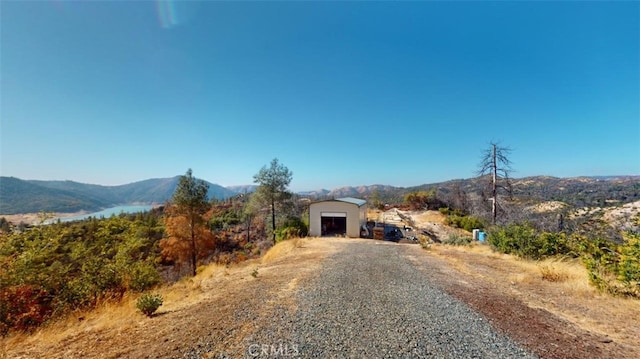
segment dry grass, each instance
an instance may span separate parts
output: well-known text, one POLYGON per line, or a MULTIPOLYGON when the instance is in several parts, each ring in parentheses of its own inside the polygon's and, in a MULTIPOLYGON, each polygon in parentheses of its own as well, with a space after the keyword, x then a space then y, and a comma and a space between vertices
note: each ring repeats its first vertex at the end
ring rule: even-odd
POLYGON ((104 303, 93 310, 74 313, 31 334, 16 334, 0 339, 0 358, 62 358, 112 358, 145 356, 149 353, 163 357, 174 357, 176 348, 194 343, 211 332, 212 328, 204 323, 214 317, 217 328, 236 328, 237 342, 255 327, 255 323, 236 323, 233 314, 235 308, 274 295, 279 299, 251 306, 267 311, 271 302, 281 305, 290 301, 287 296, 291 295, 302 278, 313 274, 326 254, 334 250, 330 241, 315 241, 297 238, 279 243, 266 253, 264 257, 229 266, 213 264, 199 268, 197 275, 153 291, 163 296, 164 303, 153 318, 148 318, 136 310, 135 303, 140 294, 128 294, 119 302, 104 303), (308 260, 308 264, 301 268, 300 263, 308 260), (250 275, 259 269, 259 276, 250 275), (190 327, 189 331, 178 329, 190 327))
POLYGON ((554 282, 564 282, 568 278, 567 274, 563 272, 558 270, 554 267, 553 266, 541 265, 540 268, 540 272, 542 276, 542 279, 547 281, 554 282))
POLYGON ((488 245, 476 244, 462 247, 456 246, 433 245, 430 252, 446 260, 452 267, 458 271, 461 278, 470 281, 481 282, 515 296, 532 308, 542 308, 574 324, 579 328, 606 336, 640 353, 640 348, 637 340, 640 336, 640 328, 637 324, 638 313, 640 313, 640 301, 631 299, 614 297, 598 292, 589 282, 587 271, 578 259, 560 259, 554 258, 537 261, 526 260, 510 255, 493 252, 488 245))
POLYGON ((536 213, 543 213, 552 212, 564 209, 567 205, 566 203, 558 201, 545 201, 547 202, 540 203, 529 207, 529 211, 530 210, 536 213))
POLYGON ((304 241, 308 241, 308 239, 297 238, 293 238, 293 239, 281 241, 271 248, 268 251, 262 258, 262 263, 266 264, 274 262, 285 256, 290 254, 297 248, 303 247, 304 241))
POLYGON ((384 211, 379 210, 374 208, 368 208, 367 211, 367 219, 372 221, 381 222, 383 218, 384 211))
MULTIPOLYGON (((73 358, 92 357, 96 358, 143 357, 151 353, 160 357, 176 357, 175 348, 188 346, 214 331, 230 342, 239 343, 256 327, 255 320, 245 323, 234 322, 233 312, 238 306, 256 308, 256 316, 271 306, 292 302, 291 296, 301 282, 318 272, 323 258, 337 249, 336 242, 361 241, 357 239, 304 239, 282 241, 261 258, 229 266, 211 265, 203 268, 197 276, 156 290, 166 299, 155 318, 147 318, 135 310, 136 295, 127 296, 120 303, 105 303, 93 311, 75 313, 31 335, 21 334, 0 340, 0 358, 68 357, 73 358), (231 338, 225 330, 229 328, 238 328, 231 338), (260 270, 257 278, 250 275, 256 268, 260 270), (214 328, 209 324, 213 317, 216 324, 214 328)), ((483 286, 503 295, 512 296, 531 307, 544 309, 582 329, 601 334, 640 354, 640 328, 637 324, 637 316, 640 311, 640 301, 612 297, 600 294, 588 284, 587 273, 578 260, 563 260, 527 261, 511 256, 494 252, 486 245, 475 245, 462 247, 436 245, 428 252, 416 247, 416 256, 438 256, 447 262, 452 269, 447 269, 447 278, 483 286)))
MULTIPOLYGON (((75 312, 60 320, 39 330, 32 334, 17 334, 12 336, 6 341, 2 343, 8 346, 18 343, 27 344, 35 342, 59 342, 61 338, 68 336, 71 332, 98 330, 126 326, 138 321, 146 319, 136 311, 135 303, 140 294, 127 294, 120 302, 104 302, 92 310, 75 312)), ((154 291, 162 295, 164 299, 164 303, 156 313, 160 315, 187 307, 200 302, 212 293, 209 289, 232 274, 240 278, 247 278, 259 260, 250 260, 242 263, 230 266, 211 264, 201 267, 196 277, 186 277, 171 285, 159 288, 154 291)), ((275 262, 284 257, 290 255, 297 248, 302 248, 305 240, 297 238, 278 243, 267 252, 260 262, 264 264, 275 262)))
MULTIPOLYGON (((142 293, 127 293, 119 302, 105 302, 90 310, 78 311, 71 313, 65 317, 32 333, 17 333, 12 335, 4 340, 0 340, 0 347, 28 347, 32 345, 54 345, 61 342, 65 339, 81 333, 98 332, 131 327, 147 320, 136 308, 136 300, 142 293)), ((179 310, 200 302, 207 297, 207 289, 211 287, 213 279, 223 277, 228 271, 223 265, 211 264, 203 267, 195 277, 186 277, 174 284, 159 288, 151 292, 162 294, 164 301, 163 305, 158 309, 156 315, 161 315, 179 310)), ((243 271, 247 265, 235 265, 234 271, 243 271)))
MULTIPOLYGON (((449 265, 458 272, 458 279, 469 282, 477 282, 517 298, 531 307, 544 309, 584 330, 606 336, 637 354, 632 357, 640 357, 640 346, 637 341, 640 336, 640 328, 637 324, 638 313, 640 313, 640 301, 631 299, 613 297, 598 292, 589 282, 587 271, 579 260, 563 259, 548 259, 541 261, 527 261, 514 256, 494 252, 488 245, 481 245, 476 242, 471 246, 453 246, 431 245, 430 252, 446 260, 449 265)), ((434 211, 412 212, 411 216, 418 225, 426 226, 432 223, 444 224, 444 217, 441 213, 434 211)), ((431 228, 451 228, 443 225, 431 225, 431 228)))
POLYGON ((411 216, 416 223, 421 224, 429 223, 444 224, 447 217, 438 211, 434 211, 430 210, 426 211, 415 212, 411 213, 411 216))
POLYGON ((470 246, 454 246, 436 245, 433 252, 444 258, 458 270, 466 274, 485 277, 488 273, 494 273, 497 281, 506 278, 509 285, 520 285, 544 286, 552 282, 555 288, 563 288, 565 294, 583 297, 588 296, 600 296, 599 292, 589 284, 587 271, 578 259, 568 259, 550 258, 538 261, 527 260, 511 255, 495 252, 488 246, 475 242, 470 246))
POLYGON ((54 345, 61 342, 65 338, 78 333, 96 331, 128 325, 134 322, 136 318, 143 319, 136 314, 135 302, 136 296, 130 295, 126 295, 121 301, 116 303, 112 302, 103 303, 93 310, 89 311, 78 311, 70 314, 54 323, 42 328, 31 334, 25 333, 17 333, 5 339, 2 343, 6 348, 17 347, 27 347, 35 345, 54 345))

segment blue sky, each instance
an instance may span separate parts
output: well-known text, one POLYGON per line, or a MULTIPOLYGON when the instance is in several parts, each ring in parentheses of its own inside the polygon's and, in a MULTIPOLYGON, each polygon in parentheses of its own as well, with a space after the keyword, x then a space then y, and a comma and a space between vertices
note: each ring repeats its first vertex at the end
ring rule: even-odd
POLYGON ((249 184, 257 171, 276 157, 293 172, 292 190, 305 190, 367 184, 409 186, 474 176, 482 150, 493 140, 512 148, 513 176, 547 175, 562 176, 640 174, 640 2, 226 2, 126 1, 85 2, 54 0, 33 2, 4 1, 0 2, 0 105, 1 175, 30 179, 64 179, 110 185, 181 174, 191 167, 195 176, 223 185, 249 184))

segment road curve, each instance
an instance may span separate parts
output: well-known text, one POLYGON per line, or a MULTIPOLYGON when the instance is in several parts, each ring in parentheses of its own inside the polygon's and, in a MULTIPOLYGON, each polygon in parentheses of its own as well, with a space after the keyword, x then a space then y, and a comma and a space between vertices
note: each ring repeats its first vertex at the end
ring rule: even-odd
POLYGON ((439 289, 423 265, 417 266, 411 259, 410 246, 365 240, 344 242, 340 250, 328 257, 318 275, 300 285, 296 294, 296 309, 275 311, 269 325, 259 328, 245 340, 245 357, 356 358, 530 358, 534 356, 505 336, 496 332, 487 320, 464 304, 439 289))

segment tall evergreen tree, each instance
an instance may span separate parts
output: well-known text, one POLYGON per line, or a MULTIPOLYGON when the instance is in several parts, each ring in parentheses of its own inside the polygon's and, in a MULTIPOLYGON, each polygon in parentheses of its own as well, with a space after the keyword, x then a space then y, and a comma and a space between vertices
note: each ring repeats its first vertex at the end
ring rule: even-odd
POLYGON ((195 277, 197 264, 198 244, 206 234, 204 214, 209 210, 210 204, 207 200, 207 195, 209 187, 205 181, 197 179, 192 175, 192 171, 190 168, 184 176, 180 177, 177 187, 171 199, 168 211, 170 215, 167 220, 167 230, 172 238, 176 248, 181 248, 182 253, 178 256, 186 255, 189 259, 191 267, 191 272, 195 277))
POLYGON ((259 185, 256 191, 256 195, 260 198, 262 202, 270 206, 272 218, 272 223, 273 241, 275 244, 276 238, 276 204, 280 204, 292 196, 287 190, 292 178, 292 172, 285 166, 279 163, 278 159, 274 158, 271 162, 269 167, 263 166, 260 170, 254 177, 254 182, 259 185))

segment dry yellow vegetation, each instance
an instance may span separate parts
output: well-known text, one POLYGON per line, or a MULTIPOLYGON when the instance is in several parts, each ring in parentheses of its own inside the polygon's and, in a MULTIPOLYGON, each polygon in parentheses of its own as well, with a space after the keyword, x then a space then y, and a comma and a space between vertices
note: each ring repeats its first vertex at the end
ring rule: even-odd
MULTIPOLYGON (((299 286, 321 270, 325 256, 343 248, 340 244, 355 241, 370 241, 373 245, 381 242, 363 239, 305 238, 280 242, 261 258, 230 266, 210 265, 202 268, 196 276, 156 290, 165 298, 155 318, 148 318, 135 310, 136 295, 126 296, 120 303, 105 303, 95 310, 88 312, 79 312, 30 334, 18 334, 0 340, 0 357, 13 358, 99 358, 144 357, 152 354, 159 357, 179 357, 181 350, 196 343, 202 337, 218 331, 231 348, 254 330, 265 313, 277 304, 295 305, 292 295, 299 286), (240 305, 250 312, 250 322, 238 322, 233 315, 240 305), (215 328, 207 321, 214 320, 215 328)), ((537 262, 493 252, 488 246, 477 244, 470 246, 433 245, 428 252, 418 246, 406 245, 408 251, 419 263, 421 257, 432 257, 438 260, 422 262, 435 266, 427 268, 435 273, 444 273, 443 278, 450 283, 464 283, 463 289, 472 296, 481 295, 479 289, 491 291, 493 296, 516 298, 518 302, 532 308, 540 308, 583 330, 611 339, 616 351, 606 353, 613 357, 640 357, 640 328, 637 324, 637 316, 640 311, 640 301, 603 295, 589 285, 586 271, 580 263, 574 260, 549 259, 537 262)))
POLYGON ((499 291, 503 291, 519 299, 530 307, 543 309, 584 330, 607 337, 627 348, 632 353, 636 353, 640 358, 640 346, 637 341, 640 336, 640 328, 637 324, 640 311, 640 301, 628 298, 614 297, 599 292, 589 282, 587 270, 578 259, 562 259, 552 258, 539 261, 527 260, 511 255, 494 252, 490 247, 476 242, 473 246, 456 246, 432 245, 429 252, 443 259, 459 272, 462 279, 485 282, 499 291))
POLYGON ((210 329, 198 321, 204 311, 211 311, 210 317, 220 318, 219 325, 225 327, 239 327, 237 336, 252 328, 252 323, 232 323, 234 306, 257 302, 251 306, 269 311, 269 306, 259 301, 268 299, 271 294, 279 299, 273 303, 282 302, 302 278, 313 274, 321 264, 321 259, 336 248, 331 247, 331 241, 316 241, 298 238, 281 242, 274 246, 260 259, 254 259, 228 266, 213 264, 201 267, 195 277, 184 278, 179 282, 151 291, 163 295, 164 302, 153 318, 148 318, 136 310, 135 302, 139 295, 126 295, 119 303, 107 302, 90 311, 77 312, 39 329, 33 333, 15 333, 5 338, 0 338, 0 358, 102 358, 143 357, 151 353, 165 357, 175 356, 175 348, 194 343, 210 329), (157 341, 164 336, 165 341, 157 341))

